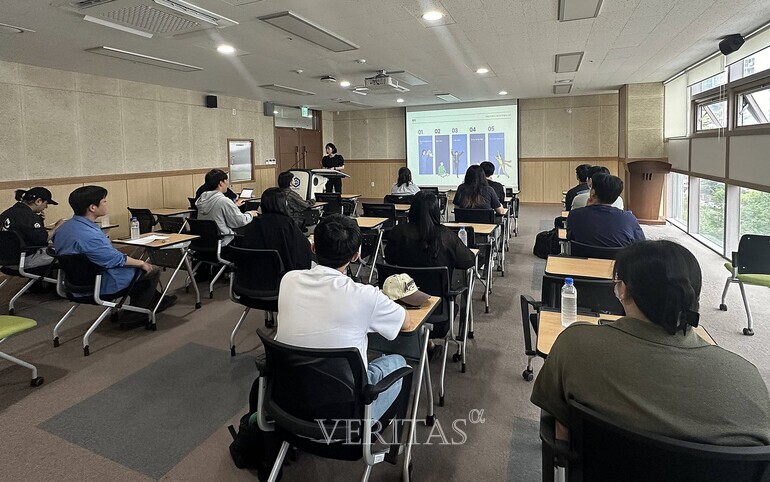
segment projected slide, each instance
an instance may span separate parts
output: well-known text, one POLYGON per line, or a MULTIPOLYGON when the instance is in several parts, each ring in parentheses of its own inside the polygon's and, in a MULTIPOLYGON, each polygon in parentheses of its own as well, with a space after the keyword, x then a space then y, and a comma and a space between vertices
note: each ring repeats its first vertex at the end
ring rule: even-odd
POLYGON ((446 108, 428 107, 408 108, 406 113, 407 131, 407 164, 412 172, 416 185, 454 188, 461 183, 469 166, 486 161, 492 162, 496 167, 494 179, 506 186, 518 188, 517 129, 517 104, 496 105, 446 108))

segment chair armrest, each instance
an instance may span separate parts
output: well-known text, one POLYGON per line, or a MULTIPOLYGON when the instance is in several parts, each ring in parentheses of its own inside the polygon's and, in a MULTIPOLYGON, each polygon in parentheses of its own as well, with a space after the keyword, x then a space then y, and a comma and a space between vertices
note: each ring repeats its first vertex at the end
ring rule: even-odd
POLYGON ((547 446, 556 459, 557 466, 566 466, 566 461, 577 460, 577 454, 570 450, 570 445, 567 441, 556 439, 555 433, 557 420, 550 414, 542 410, 541 412, 539 434, 542 444, 547 446))
POLYGON ((260 377, 266 376, 266 369, 267 365, 266 352, 261 352, 263 353, 258 354, 255 360, 255 363, 260 377))
POLYGON ((398 369, 386 376, 375 385, 367 384, 364 388, 364 401, 367 405, 370 404, 378 398, 379 394, 391 387, 394 383, 413 372, 412 367, 406 366, 398 369))
POLYGON ((527 295, 521 295, 521 299, 531 306, 536 310, 539 310, 542 306, 543 305, 542 301, 535 301, 531 296, 527 295))
POLYGON ((733 250, 731 258, 731 262, 733 269, 732 268, 732 273, 734 277, 737 276, 737 269, 739 261, 739 253, 733 250))

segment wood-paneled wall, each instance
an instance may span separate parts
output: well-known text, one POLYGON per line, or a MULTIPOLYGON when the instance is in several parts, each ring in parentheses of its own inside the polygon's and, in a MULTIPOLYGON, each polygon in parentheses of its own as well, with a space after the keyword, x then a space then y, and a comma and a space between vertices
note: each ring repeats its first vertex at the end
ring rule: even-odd
MULTIPOLYGON (((14 203, 14 189, 27 189, 34 186, 44 186, 51 190, 53 199, 58 202, 58 206, 50 206, 45 210, 46 223, 52 223, 59 219, 71 217, 72 211, 68 203, 68 196, 76 188, 91 184, 103 186, 108 190, 108 214, 110 222, 121 226, 109 232, 111 237, 120 237, 129 235, 129 216, 128 207, 137 208, 186 208, 189 204, 187 198, 194 196, 195 191, 203 182, 203 178, 206 170, 156 172, 143 174, 96 176, 88 178, 65 179, 30 181, 6 182, 0 183, 0 212, 14 203)), ((245 187, 253 188, 258 195, 267 188, 275 186, 276 177, 275 168, 255 168, 254 181, 233 184, 232 189, 237 193, 245 187)))
POLYGON ((350 175, 350 178, 343 180, 343 193, 360 194, 364 197, 371 198, 380 198, 390 193, 391 186, 397 179, 399 168, 406 165, 406 159, 361 160, 352 160, 346 159, 345 164, 345 173, 350 175))
POLYGON ((519 160, 520 170, 520 200, 525 203, 561 203, 562 197, 562 192, 576 185, 575 168, 580 164, 586 163, 594 165, 601 165, 607 167, 613 175, 623 174, 616 156, 605 158, 523 158, 519 160))

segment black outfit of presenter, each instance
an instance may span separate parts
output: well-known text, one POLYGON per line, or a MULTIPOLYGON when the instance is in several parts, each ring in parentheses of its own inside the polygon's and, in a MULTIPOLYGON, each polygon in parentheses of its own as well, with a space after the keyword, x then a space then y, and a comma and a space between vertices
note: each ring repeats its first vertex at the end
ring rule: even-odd
MULTIPOLYGON (((344 170, 344 157, 337 153, 336 145, 329 143, 325 147, 327 155, 322 158, 322 166, 327 169, 344 170)), ((342 178, 327 178, 326 189, 324 190, 328 193, 336 192, 341 194, 342 190, 342 178)))

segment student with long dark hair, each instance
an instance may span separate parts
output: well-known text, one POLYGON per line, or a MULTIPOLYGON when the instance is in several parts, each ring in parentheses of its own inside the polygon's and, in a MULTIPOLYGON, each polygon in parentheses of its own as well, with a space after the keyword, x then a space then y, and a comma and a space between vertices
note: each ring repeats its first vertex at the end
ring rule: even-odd
POLYGON ((277 250, 281 257, 286 271, 311 268, 311 259, 312 255, 309 241, 302 233, 289 215, 286 192, 282 188, 274 187, 263 191, 261 198, 261 206, 262 215, 256 218, 246 226, 243 239, 237 242, 240 247, 255 249, 272 249, 277 250))
POLYGON ((484 171, 480 165, 472 165, 467 169, 463 183, 457 189, 453 202, 456 207, 464 209, 494 209, 497 213, 502 215, 504 210, 494 190, 488 185, 484 171))
MULTIPOLYGON (((336 146, 332 143, 327 143, 325 149, 327 155, 322 158, 322 166, 327 169, 332 169, 338 171, 344 170, 344 159, 342 155, 338 154, 336 146)), ((341 178, 327 178, 326 191, 328 193, 341 193, 342 182, 341 178)))
POLYGON ((399 169, 397 182, 393 184, 391 191, 391 195, 400 195, 404 196, 409 195, 414 195, 420 191, 419 187, 412 182, 412 174, 409 168, 404 166, 399 169))
MULTIPOLYGON (((601 325, 577 323, 565 329, 556 340, 534 385, 531 401, 555 417, 560 424, 569 428, 567 399, 573 398, 632 430, 657 434, 694 442, 731 446, 770 445, 770 398, 767 387, 756 367, 743 358, 720 347, 710 345, 692 330, 699 322, 698 312, 702 281, 701 271, 695 256, 684 247, 671 241, 641 241, 626 248, 618 254, 614 267, 615 292, 627 315, 614 322, 601 325)), ((564 439, 567 434, 557 424, 557 437, 564 439)))

